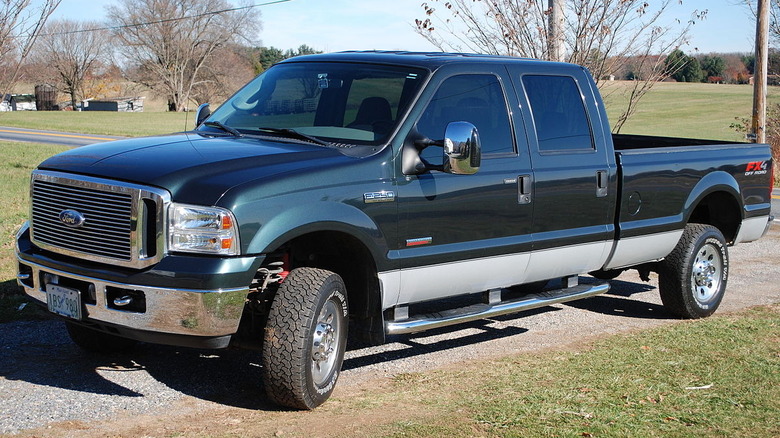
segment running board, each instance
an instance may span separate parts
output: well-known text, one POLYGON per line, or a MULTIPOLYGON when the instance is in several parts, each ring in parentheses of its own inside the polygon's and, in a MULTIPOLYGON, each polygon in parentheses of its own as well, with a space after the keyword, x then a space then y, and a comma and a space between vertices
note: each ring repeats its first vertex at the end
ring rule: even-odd
MULTIPOLYGON (((467 307, 440 312, 434 315, 415 315, 410 318, 405 318, 386 322, 385 329, 387 335, 408 334, 458 324, 534 309, 565 302, 577 300, 609 292, 609 283, 592 285, 580 285, 562 289, 546 291, 540 293, 528 295, 516 300, 494 302, 493 298, 489 304, 477 304, 467 307)), ((408 312, 408 307, 403 308, 408 312)))

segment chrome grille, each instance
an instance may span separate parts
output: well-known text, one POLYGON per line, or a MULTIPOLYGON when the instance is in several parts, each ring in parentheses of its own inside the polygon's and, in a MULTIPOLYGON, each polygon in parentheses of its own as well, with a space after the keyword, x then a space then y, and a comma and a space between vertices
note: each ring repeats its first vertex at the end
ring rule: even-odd
POLYGON ((33 242, 42 248, 62 254, 115 265, 139 268, 147 266, 159 260, 164 251, 164 214, 170 198, 165 191, 113 181, 37 170, 33 175, 31 190, 31 229, 33 242), (68 226, 61 216, 66 211, 75 212, 84 222, 79 226, 68 226))
POLYGON ((38 242, 53 245, 61 248, 129 261, 131 257, 131 218, 133 214, 133 203, 130 194, 117 194, 84 188, 64 185, 39 180, 33 182, 32 203, 32 219, 34 227, 34 237, 38 242), (86 218, 82 227, 72 228, 64 224, 60 219, 60 212, 68 209, 78 211, 86 218))

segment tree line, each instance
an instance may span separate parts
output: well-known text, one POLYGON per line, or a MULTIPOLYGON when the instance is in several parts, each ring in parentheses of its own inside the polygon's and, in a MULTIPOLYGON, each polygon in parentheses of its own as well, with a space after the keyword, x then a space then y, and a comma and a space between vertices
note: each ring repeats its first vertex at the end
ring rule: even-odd
POLYGON ((106 8, 107 21, 103 22, 48 19, 61 0, 45 0, 45 9, 40 9, 29 0, 10 0, 0 4, 0 93, 8 93, 19 80, 30 83, 55 85, 57 90, 67 95, 73 109, 86 98, 115 96, 131 92, 124 84, 139 84, 164 97, 169 111, 182 111, 202 103, 226 98, 255 75, 284 58, 318 52, 307 45, 288 50, 258 46, 253 43, 261 29, 260 13, 254 4, 234 5, 224 0, 120 0, 106 8))
MULTIPOLYGON (((726 54, 713 54, 690 56, 678 49, 669 54, 666 59, 665 64, 669 70, 669 78, 679 82, 697 82, 743 84, 747 84, 754 73, 755 55, 734 53, 726 54)), ((780 51, 772 49, 769 56, 769 67, 770 75, 776 75, 780 70, 780 51)))

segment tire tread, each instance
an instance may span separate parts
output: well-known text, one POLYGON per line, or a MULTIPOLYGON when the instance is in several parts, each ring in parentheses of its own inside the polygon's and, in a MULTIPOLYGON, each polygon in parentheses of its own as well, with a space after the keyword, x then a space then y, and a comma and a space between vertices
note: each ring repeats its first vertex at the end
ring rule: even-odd
MULTIPOLYGON (((678 317, 689 319, 694 319, 708 316, 716 310, 719 302, 715 304, 711 310, 705 312, 696 305, 693 298, 688 296, 691 258, 697 250, 696 244, 705 234, 712 233, 724 243, 724 238, 716 227, 705 224, 688 224, 685 228, 683 234, 675 248, 659 265, 659 290, 661 299, 665 308, 678 317)), ((723 264, 728 265, 727 258, 723 264)))
POLYGON ((299 268, 291 272, 282 284, 277 292, 270 310, 264 336, 263 353, 263 380, 268 397, 277 404, 296 409, 312 409, 320 404, 307 395, 305 374, 299 368, 308 361, 305 357, 307 324, 316 316, 312 314, 316 307, 320 289, 332 281, 341 281, 338 275, 330 271, 314 268, 299 268))

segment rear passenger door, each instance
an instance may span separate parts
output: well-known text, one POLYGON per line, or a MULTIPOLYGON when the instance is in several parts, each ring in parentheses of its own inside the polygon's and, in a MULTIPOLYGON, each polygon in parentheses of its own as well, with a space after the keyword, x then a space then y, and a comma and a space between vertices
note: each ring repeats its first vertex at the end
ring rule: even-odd
POLYGON ((533 251, 528 267, 527 280, 552 278, 599 269, 607 258, 614 232, 613 222, 616 194, 614 159, 610 159, 603 127, 607 120, 601 120, 589 78, 579 69, 562 70, 559 74, 551 73, 551 69, 535 71, 513 66, 510 70, 523 109, 522 114, 529 137, 531 161, 534 173, 533 195, 534 215, 532 228, 533 238, 533 251))

